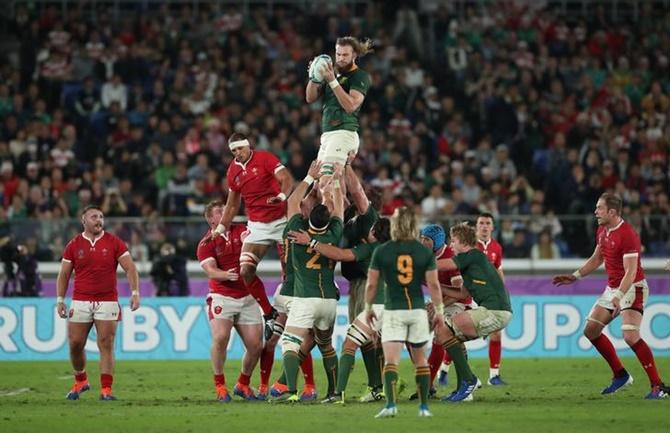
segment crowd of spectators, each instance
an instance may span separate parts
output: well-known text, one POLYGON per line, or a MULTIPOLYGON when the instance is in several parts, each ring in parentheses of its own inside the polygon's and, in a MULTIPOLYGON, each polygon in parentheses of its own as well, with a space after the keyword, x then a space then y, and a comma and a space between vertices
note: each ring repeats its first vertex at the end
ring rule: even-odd
POLYGON ((57 8, 29 9, 19 2, 9 23, 0 65, 0 227, 29 227, 27 245, 46 259, 58 258, 66 238, 78 229, 76 222, 64 222, 90 203, 100 204, 107 217, 139 217, 140 224, 116 227, 141 261, 155 254, 167 239, 187 251, 205 228, 166 223, 164 217, 200 216, 206 201, 226 195, 226 169, 232 158, 225 142, 234 130, 248 134, 256 147, 273 151, 299 180, 319 149, 320 105, 304 103, 307 66, 313 55, 333 52, 335 39, 342 34, 374 39, 376 51, 360 61, 373 80, 361 111, 361 150, 354 164, 365 184, 383 189, 383 214, 403 205, 414 206, 426 221, 452 221, 444 218, 488 212, 499 218, 497 235, 509 257, 551 258, 588 255, 592 248, 593 222, 590 218, 598 195, 609 189, 624 197, 626 218, 640 230, 647 254, 667 254, 670 249, 668 150, 670 137, 670 11, 643 1, 637 15, 623 14, 615 21, 604 4, 598 3, 585 14, 566 14, 541 2, 485 2, 455 12, 447 5, 426 11, 382 1, 332 7, 319 3, 297 13, 292 7, 252 7, 247 14, 227 4, 222 11, 202 4, 196 12, 190 5, 124 12, 115 20, 109 10, 99 9, 94 16, 73 5, 64 17, 57 8))

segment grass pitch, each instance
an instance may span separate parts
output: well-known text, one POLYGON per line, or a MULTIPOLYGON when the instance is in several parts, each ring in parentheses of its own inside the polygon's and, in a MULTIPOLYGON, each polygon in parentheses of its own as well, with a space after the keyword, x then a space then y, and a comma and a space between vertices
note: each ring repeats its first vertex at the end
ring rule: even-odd
MULTIPOLYGON (((509 386, 493 387, 486 385, 476 393, 473 403, 447 404, 435 399, 429 403, 434 418, 417 418, 417 404, 406 400, 415 387, 412 367, 407 359, 401 363, 400 375, 409 386, 400 397, 399 414, 395 419, 373 419, 383 403, 358 404, 352 400, 365 391, 364 366, 358 359, 346 396, 353 401, 343 406, 313 404, 275 405, 264 402, 243 402, 235 397, 231 403, 222 404, 215 401, 209 363, 205 361, 122 361, 118 363, 115 376, 114 391, 119 400, 114 402, 98 402, 99 380, 96 361, 88 369, 92 390, 83 394, 79 401, 67 401, 64 397, 72 382, 68 362, 0 362, 0 432, 161 432, 329 432, 495 432, 667 432, 670 401, 646 401, 641 398, 649 391, 647 377, 635 359, 625 359, 625 364, 635 379, 634 385, 612 396, 600 396, 599 391, 609 382, 609 369, 601 358, 572 358, 568 359, 503 359, 503 375, 509 386)), ((225 369, 230 392, 239 372, 239 362, 230 361, 225 369)), ((320 396, 325 392, 326 384, 320 360, 314 360, 320 396)), ((473 360, 473 367, 482 380, 488 376, 487 360, 473 360)), ((670 375, 670 358, 658 358, 657 363, 661 374, 670 375)), ((444 396, 452 389, 452 384, 437 391, 444 396)), ((282 364, 279 360, 275 365, 273 380, 282 364)), ((258 375, 256 371, 251 385, 257 386, 258 375)))

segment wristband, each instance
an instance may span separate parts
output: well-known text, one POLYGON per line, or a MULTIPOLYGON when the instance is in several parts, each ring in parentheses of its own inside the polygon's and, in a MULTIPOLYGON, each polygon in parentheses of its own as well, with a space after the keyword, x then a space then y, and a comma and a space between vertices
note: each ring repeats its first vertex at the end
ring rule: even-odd
POLYGON ((621 290, 617 289, 613 294, 613 298, 615 298, 619 299, 619 300, 623 298, 624 294, 621 290))
POLYGON ((282 192, 280 192, 277 196, 281 201, 285 201, 287 197, 285 196, 287 195, 282 192))
POLYGON ((139 289, 136 289, 131 291, 131 295, 133 296, 137 295, 138 297, 140 293, 139 290, 139 289))
POLYGON ((64 303, 64 297, 62 296, 57 296, 57 304, 64 303))
POLYGON ((225 226, 222 224, 218 224, 214 231, 219 234, 223 234, 226 230, 225 226))
POLYGON ((583 277, 580 271, 578 270, 576 270, 572 275, 578 280, 579 280, 583 277))
POLYGON ((336 190, 341 188, 340 185, 339 179, 338 181, 336 181, 333 185, 333 189, 335 189, 336 190))
POLYGON ((340 86, 340 83, 336 80, 338 79, 334 79, 328 83, 331 89, 335 89, 336 87, 340 86))
POLYGON ((435 305, 434 310, 435 310, 435 314, 442 315, 444 315, 444 305, 443 303, 439 303, 441 304, 435 305))
POLYGON ((368 312, 372 311, 373 309, 373 304, 371 303, 366 303, 365 306, 365 311, 368 312))
POLYGON ((309 243, 309 247, 314 250, 319 243, 319 241, 315 239, 311 239, 309 243))
POLYGON ((303 180, 303 182, 307 183, 309 185, 313 184, 315 179, 310 175, 308 173, 303 180))

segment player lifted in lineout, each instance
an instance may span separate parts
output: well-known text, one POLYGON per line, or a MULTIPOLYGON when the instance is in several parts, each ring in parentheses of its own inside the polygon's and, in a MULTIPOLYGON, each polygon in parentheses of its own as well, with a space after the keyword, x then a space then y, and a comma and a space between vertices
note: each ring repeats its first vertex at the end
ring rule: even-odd
POLYGON ((370 85, 370 75, 357 65, 356 61, 371 51, 371 41, 360 41, 351 35, 336 39, 334 66, 328 56, 322 55, 315 58, 310 65, 310 76, 306 88, 306 102, 311 104, 322 96, 322 134, 320 140, 320 147, 317 159, 324 163, 321 170, 326 177, 322 183, 327 183, 327 177, 332 175, 334 162, 345 165, 350 154, 357 154, 359 146, 359 112, 370 85))

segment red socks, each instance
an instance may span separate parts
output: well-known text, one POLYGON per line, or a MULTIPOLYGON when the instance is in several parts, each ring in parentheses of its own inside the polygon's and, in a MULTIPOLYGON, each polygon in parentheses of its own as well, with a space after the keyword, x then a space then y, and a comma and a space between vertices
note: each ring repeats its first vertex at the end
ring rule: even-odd
POLYGON ((265 350, 261 353, 260 362, 260 367, 261 385, 268 385, 270 378, 274 361, 274 346, 271 350, 265 350))
POLYGON ((617 376, 624 368, 617 354, 613 345, 609 339, 602 332, 599 336, 591 340, 590 340, 593 345, 607 362, 612 370, 614 376, 617 376))
POLYGON ((428 359, 428 363, 430 368, 430 384, 434 383, 435 376, 436 376, 446 352, 442 346, 434 341, 433 340, 431 351, 428 359))
POLYGON ((271 313, 272 307, 266 294, 264 285, 259 277, 255 277, 253 281, 250 284, 246 285, 247 290, 258 303, 263 311, 264 316, 271 313))
POLYGON ((111 388, 113 383, 113 376, 109 374, 101 374, 100 377, 101 388, 111 388))
POLYGON ((250 376, 243 373, 240 373, 240 374, 237 381, 239 384, 249 386, 250 382, 250 376))
POLYGON ((75 381, 78 382, 84 382, 88 380, 87 375, 87 374, 84 370, 83 372, 77 373, 75 373, 75 381))
POLYGON ((214 379, 215 385, 225 385, 225 378, 224 374, 214 374, 214 379))
POLYGON ((654 358, 650 348, 641 337, 637 342, 630 347, 635 353, 638 359, 649 378, 651 386, 658 385, 662 383, 655 365, 654 358))
POLYGON ((313 368, 313 362, 311 353, 308 353, 304 358, 300 365, 301 371, 302 369, 305 385, 311 386, 315 386, 313 368))
POLYGON ((501 359, 501 342, 499 339, 498 341, 490 340, 489 343, 489 354, 490 368, 499 368, 501 359))

